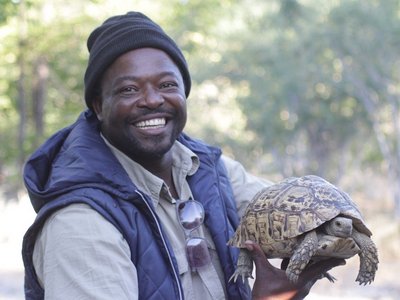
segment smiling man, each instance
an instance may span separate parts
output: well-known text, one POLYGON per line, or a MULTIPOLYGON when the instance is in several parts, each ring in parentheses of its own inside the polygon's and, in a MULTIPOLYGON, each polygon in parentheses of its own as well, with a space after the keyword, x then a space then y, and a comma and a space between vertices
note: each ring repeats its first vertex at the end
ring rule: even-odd
POLYGON ((176 65, 164 51, 153 48, 142 48, 125 53, 116 59, 104 74, 101 81, 100 96, 93 100, 93 108, 101 124, 101 130, 104 136, 110 143, 146 169, 159 177, 164 178, 174 197, 178 198, 170 172, 172 161, 172 147, 182 131, 186 123, 186 105, 185 86, 179 70, 176 65))
POLYGON ((287 299, 304 296, 320 275, 341 262, 331 261, 315 265, 303 272, 296 286, 289 282, 284 272, 270 265, 258 245, 249 242, 248 246, 256 265, 256 279, 252 292, 247 282, 228 280, 234 272, 239 250, 226 245, 238 224, 240 214, 256 192, 270 183, 248 174, 240 164, 222 155, 221 150, 189 137, 183 131, 187 120, 186 103, 191 87, 191 79, 185 59, 175 42, 156 24, 141 13, 131 12, 124 15, 111 17, 92 32, 88 39, 89 61, 85 76, 85 98, 88 109, 82 113, 75 123, 54 134, 29 159, 24 170, 24 179, 32 204, 38 215, 33 225, 28 229, 23 242, 23 257, 25 268, 25 299, 251 299, 267 299, 271 296, 287 299))

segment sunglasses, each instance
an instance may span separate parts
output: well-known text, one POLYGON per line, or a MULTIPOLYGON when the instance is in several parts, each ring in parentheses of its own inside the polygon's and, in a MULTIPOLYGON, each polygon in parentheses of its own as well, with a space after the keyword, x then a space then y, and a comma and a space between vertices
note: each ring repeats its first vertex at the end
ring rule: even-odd
POLYGON ((186 252, 189 265, 192 271, 196 271, 197 269, 208 265, 211 261, 211 256, 208 247, 207 242, 204 238, 198 237, 192 237, 192 232, 197 229, 203 224, 205 215, 204 209, 201 203, 192 199, 187 200, 178 200, 176 206, 178 219, 184 231, 186 240, 186 252))

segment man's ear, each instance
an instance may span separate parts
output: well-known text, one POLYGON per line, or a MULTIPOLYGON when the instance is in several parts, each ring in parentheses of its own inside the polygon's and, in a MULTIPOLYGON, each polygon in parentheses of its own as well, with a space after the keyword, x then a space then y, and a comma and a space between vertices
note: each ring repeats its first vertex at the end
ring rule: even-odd
POLYGON ((99 121, 102 121, 102 102, 101 97, 95 97, 92 103, 92 105, 93 109, 96 114, 99 121))

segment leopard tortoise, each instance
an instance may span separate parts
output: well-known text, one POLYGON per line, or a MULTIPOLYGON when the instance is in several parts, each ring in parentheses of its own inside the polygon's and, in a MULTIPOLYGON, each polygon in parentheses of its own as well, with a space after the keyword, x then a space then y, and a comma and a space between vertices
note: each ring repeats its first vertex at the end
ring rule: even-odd
MULTIPOLYGON (((236 281, 239 275, 243 278, 251 277, 253 265, 244 244, 245 240, 252 240, 259 244, 268 258, 285 258, 290 260, 285 271, 290 281, 296 282, 300 274, 309 262, 315 261, 329 257, 349 258, 358 253, 360 260, 360 267, 356 281, 363 285, 373 282, 378 265, 378 259, 377 248, 370 238, 372 234, 365 224, 359 210, 347 194, 325 180, 314 175, 299 177, 291 177, 258 192, 248 206, 235 233, 229 241, 227 245, 241 247, 236 270, 231 279, 236 281)), ((330 281, 335 279, 328 274, 324 274, 330 281)))

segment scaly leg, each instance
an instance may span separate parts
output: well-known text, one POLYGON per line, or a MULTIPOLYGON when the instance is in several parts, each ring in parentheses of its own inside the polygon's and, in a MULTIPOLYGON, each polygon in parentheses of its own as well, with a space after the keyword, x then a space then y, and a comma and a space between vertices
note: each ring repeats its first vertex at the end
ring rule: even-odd
POLYGON ((317 250, 318 246, 318 239, 315 230, 306 233, 304 238, 300 245, 296 249, 291 258, 287 267, 286 272, 288 279, 294 283, 296 283, 300 274, 308 264, 311 258, 317 250))
POLYGON ((252 276, 253 266, 253 262, 249 253, 247 249, 240 249, 237 265, 236 269, 234 273, 230 278, 229 281, 233 280, 235 283, 239 275, 240 277, 241 275, 243 283, 248 277, 253 278, 252 276))
POLYGON ((362 284, 366 285, 367 283, 371 283, 374 279, 376 271, 378 268, 378 262, 379 264, 377 249, 373 241, 366 235, 354 229, 353 228, 353 232, 352 237, 357 244, 361 250, 359 254, 360 260, 360 267, 358 275, 356 279, 360 285, 362 284))

